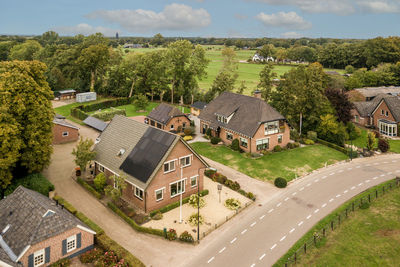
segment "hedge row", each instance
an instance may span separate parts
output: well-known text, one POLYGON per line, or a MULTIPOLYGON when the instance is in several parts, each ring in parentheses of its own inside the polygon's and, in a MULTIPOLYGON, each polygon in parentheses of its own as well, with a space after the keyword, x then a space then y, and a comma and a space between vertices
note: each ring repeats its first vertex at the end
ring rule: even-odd
POLYGON ((118 109, 112 108, 111 110, 107 111, 103 111, 95 113, 91 116, 97 118, 103 121, 111 121, 115 115, 121 115, 126 116, 126 111, 122 109, 118 109))
MULTIPOLYGON (((317 143, 318 142, 329 147, 334 149, 347 155, 350 156, 351 153, 352 152, 347 149, 343 147, 339 146, 335 144, 321 139, 317 139, 317 143)), ((357 152, 355 151, 353 151, 353 155, 352 156, 353 158, 357 157, 357 152)))
POLYGON ((97 111, 97 110, 101 109, 105 109, 118 106, 130 104, 132 102, 132 98, 117 98, 115 99, 107 99, 99 102, 83 105, 76 107, 78 108, 85 112, 97 111))
POLYGON ((89 115, 80 109, 81 108, 78 108, 82 106, 77 106, 79 107, 76 107, 72 109, 71 110, 71 116, 72 116, 81 120, 85 120, 89 115))
POLYGON ((97 198, 100 199, 102 198, 102 195, 98 192, 90 185, 85 181, 82 178, 78 177, 77 180, 77 182, 81 185, 88 191, 97 198))
POLYGON ((114 251, 118 258, 124 259, 126 263, 130 266, 138 266, 143 267, 145 266, 141 261, 128 251, 106 235, 103 229, 101 228, 82 213, 77 211, 72 205, 65 200, 59 196, 55 196, 53 199, 64 205, 64 207, 69 207, 66 209, 70 209, 75 212, 71 212, 79 219, 87 225, 96 232, 95 241, 97 245, 98 245, 106 251, 114 251))
MULTIPOLYGON (((172 203, 161 208, 157 210, 152 211, 150 212, 150 216, 152 217, 157 213, 159 212, 164 213, 176 208, 180 206, 180 201, 179 201, 172 203)), ((206 195, 208 195, 209 191, 207 189, 200 191, 200 196, 202 197, 206 195)), ((182 204, 185 204, 189 202, 190 196, 182 199, 182 204)))
POLYGON ((129 217, 122 211, 113 203, 112 202, 108 202, 107 205, 108 207, 124 220, 134 229, 140 232, 148 233, 151 234, 163 237, 165 237, 163 230, 158 229, 154 229, 140 226, 133 220, 129 217))

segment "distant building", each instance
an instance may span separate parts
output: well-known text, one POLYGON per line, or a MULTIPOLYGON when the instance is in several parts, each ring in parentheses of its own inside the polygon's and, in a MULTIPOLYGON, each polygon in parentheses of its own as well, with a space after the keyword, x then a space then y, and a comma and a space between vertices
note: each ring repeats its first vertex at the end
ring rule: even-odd
POLYGON ((76 92, 76 90, 72 89, 67 89, 65 90, 55 91, 54 94, 57 99, 58 97, 58 100, 62 100, 71 99, 75 98, 76 92))
POLYGON ((116 39, 119 39, 119 35, 117 31, 116 35, 116 39))
POLYGON ((96 92, 84 92, 86 93, 82 93, 76 94, 76 101, 80 103, 84 102, 93 101, 97 99, 97 95, 96 92))
POLYGON ((176 132, 183 131, 185 128, 190 126, 190 120, 187 115, 182 112, 177 108, 173 106, 163 103, 152 110, 145 120, 145 123, 163 130, 167 131, 176 132))
POLYGON ((201 112, 207 104, 206 102, 198 101, 194 102, 191 106, 191 114, 195 116, 199 116, 201 112))
POLYGON ((79 128, 66 121, 64 117, 60 115, 56 114, 53 120, 53 126, 52 130, 53 134, 53 139, 52 144, 59 144, 77 141, 79 138, 79 128))
POLYGON ((255 62, 270 62, 268 61, 274 62, 275 60, 274 58, 270 56, 266 58, 262 56, 257 53, 253 56, 252 61, 255 62))
POLYGON ((144 47, 140 44, 131 44, 125 43, 127 44, 124 44, 123 48, 127 48, 125 49, 132 48, 140 48, 144 47))
POLYGON ((370 101, 374 99, 377 95, 382 94, 392 95, 396 96, 400 95, 400 87, 396 86, 390 86, 388 87, 373 87, 357 88, 353 90, 355 90, 362 94, 365 98, 365 101, 370 101))

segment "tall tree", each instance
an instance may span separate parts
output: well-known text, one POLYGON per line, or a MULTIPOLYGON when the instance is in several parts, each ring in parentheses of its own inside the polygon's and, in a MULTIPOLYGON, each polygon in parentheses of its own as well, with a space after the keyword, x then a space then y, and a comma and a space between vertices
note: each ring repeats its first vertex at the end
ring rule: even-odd
POLYGON ((259 75, 260 77, 260 82, 257 87, 261 92, 262 98, 266 101, 268 102, 271 98, 271 94, 273 86, 273 79, 276 78, 277 74, 273 71, 273 65, 270 61, 270 63, 266 64, 264 68, 261 71, 259 75))
POLYGON ((34 58, 34 54, 38 52, 42 47, 41 47, 40 43, 34 40, 27 40, 26 42, 13 46, 10 51, 9 58, 11 60, 33 60, 34 58))
POLYGON ((236 81, 238 77, 238 65, 236 61, 236 53, 232 48, 228 47, 224 47, 222 51, 223 63, 221 68, 211 86, 212 93, 210 92, 209 96, 217 94, 221 94, 221 93, 226 91, 230 92, 233 91, 236 81))
POLYGON ((79 166, 82 171, 85 171, 88 163, 95 158, 97 152, 93 151, 92 152, 92 147, 94 144, 93 140, 89 139, 84 139, 81 137, 79 142, 76 147, 77 148, 73 148, 72 155, 76 156, 75 157, 75 163, 79 166))
POLYGON ((335 111, 336 111, 336 115, 339 121, 344 123, 345 124, 350 121, 351 121, 352 118, 351 111, 354 107, 353 103, 349 101, 348 95, 346 94, 341 90, 340 89, 328 88, 325 92, 326 97, 327 97, 335 111))

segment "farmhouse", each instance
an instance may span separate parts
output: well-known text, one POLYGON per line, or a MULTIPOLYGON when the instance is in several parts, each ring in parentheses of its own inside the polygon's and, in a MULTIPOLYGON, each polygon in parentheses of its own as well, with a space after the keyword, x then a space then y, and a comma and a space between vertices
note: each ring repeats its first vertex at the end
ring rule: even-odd
POLYGON ((194 102, 191 106, 191 113, 193 116, 197 116, 200 115, 201 112, 207 104, 206 102, 198 101, 194 102))
POLYGON ((65 257, 71 258, 79 255, 84 252, 93 248, 95 232, 62 207, 61 205, 37 192, 19 186, 15 191, 4 199, 0 201, 0 228, 1 232, 0 239, 0 266, 21 266, 34 267, 43 265, 47 266, 65 257))
POLYGON ((203 188, 203 170, 209 165, 179 136, 119 115, 116 115, 107 127, 101 134, 94 149, 97 153, 95 161, 95 175, 103 171, 108 178, 108 183, 117 187, 118 185, 114 183, 114 176, 124 175, 127 186, 122 193, 122 198, 134 205, 145 212, 149 212, 179 200, 180 194, 184 197, 190 196, 203 188))
POLYGON ((379 94, 371 101, 358 102, 354 102, 355 109, 352 110, 353 122, 365 126, 369 126, 378 129, 381 134, 391 137, 398 136, 398 125, 400 121, 400 98, 396 96, 384 94, 379 94))
POLYGON ((275 61, 273 57, 270 56, 265 58, 265 57, 260 55, 257 53, 253 56, 252 61, 255 62, 267 62, 271 61, 273 62, 275 61))
POLYGON ((394 86, 391 86, 387 87, 369 87, 353 89, 362 94, 363 95, 365 99, 365 101, 370 101, 380 94, 394 95, 395 96, 400 95, 400 87, 394 86))
POLYGON ((263 150, 271 150, 278 145, 282 147, 286 146, 290 139, 290 130, 285 118, 273 108, 261 99, 261 93, 257 90, 254 97, 241 95, 228 92, 223 93, 207 105, 199 116, 201 133, 205 134, 210 127, 212 136, 218 136, 226 144, 231 144, 232 140, 238 139, 240 144, 241 149, 247 152, 259 152, 263 150))
POLYGON ((75 141, 79 139, 79 128, 66 121, 64 116, 63 116, 56 114, 53 120, 53 126, 52 130, 53 134, 53 144, 60 144, 75 141))
POLYGON ((145 123, 163 130, 175 132, 179 132, 183 131, 186 127, 190 126, 190 119, 176 107, 163 103, 152 110, 145 120, 145 123))

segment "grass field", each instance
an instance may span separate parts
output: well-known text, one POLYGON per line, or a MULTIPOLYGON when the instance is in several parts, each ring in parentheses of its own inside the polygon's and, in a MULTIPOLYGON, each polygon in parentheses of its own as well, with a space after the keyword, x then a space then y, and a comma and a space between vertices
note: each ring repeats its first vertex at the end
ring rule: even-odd
POLYGON ((238 153, 223 145, 214 146, 209 143, 197 142, 190 144, 198 153, 206 157, 223 164, 257 179, 264 181, 272 181, 278 177, 283 177, 289 181, 295 178, 295 175, 300 176, 308 173, 316 169, 323 167, 325 163, 330 164, 349 158, 342 153, 322 145, 316 145, 293 149, 262 156, 261 158, 255 159, 250 158, 244 153, 238 153))
MULTIPOLYGON (((344 221, 338 229, 330 234, 318 249, 314 248, 308 251, 307 255, 302 255, 296 266, 399 266, 400 260, 400 197, 398 189, 394 189, 372 202, 369 209, 356 211, 349 219, 344 221)), ((325 218, 314 228, 307 235, 311 237, 318 225, 325 225, 342 207, 333 213, 325 218)))
MULTIPOLYGON (((367 139, 367 130, 363 128, 359 127, 360 131, 361 129, 361 134, 357 139, 353 140, 353 145, 354 145, 360 148, 364 148, 366 147, 367 139)), ((390 152, 399 153, 400 153, 400 140, 389 140, 390 149, 389 150, 390 152)), ((378 143, 378 139, 376 139, 375 146, 376 149, 378 143)), ((348 144, 350 144, 350 141, 347 141, 348 144)))

